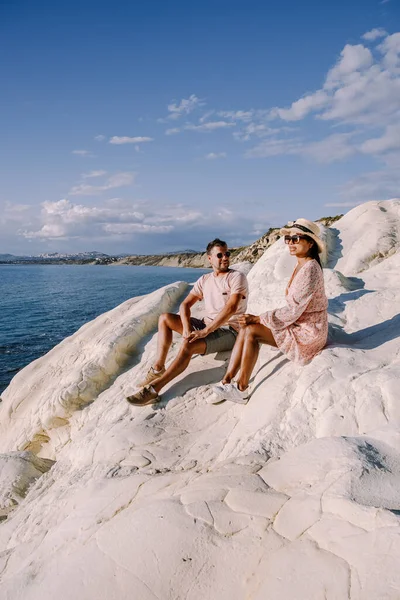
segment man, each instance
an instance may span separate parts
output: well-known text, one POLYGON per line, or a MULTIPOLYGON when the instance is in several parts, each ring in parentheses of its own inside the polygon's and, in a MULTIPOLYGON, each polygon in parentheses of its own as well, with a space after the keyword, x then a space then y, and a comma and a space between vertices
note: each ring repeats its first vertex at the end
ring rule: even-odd
POLYGON ((239 327, 238 317, 246 312, 248 292, 247 280, 245 274, 229 269, 229 253, 226 242, 217 238, 208 244, 207 249, 208 259, 213 271, 204 275, 195 283, 192 291, 180 305, 179 314, 165 313, 160 316, 158 328, 158 344, 156 360, 148 372, 140 390, 127 398, 129 403, 139 406, 145 406, 159 400, 158 394, 164 386, 185 370, 194 354, 207 354, 232 350, 235 343, 239 327), (184 338, 178 354, 166 371, 165 363, 172 340, 173 331, 180 333, 184 338), (190 316, 191 307, 203 298, 205 306, 205 317, 201 320, 190 316))

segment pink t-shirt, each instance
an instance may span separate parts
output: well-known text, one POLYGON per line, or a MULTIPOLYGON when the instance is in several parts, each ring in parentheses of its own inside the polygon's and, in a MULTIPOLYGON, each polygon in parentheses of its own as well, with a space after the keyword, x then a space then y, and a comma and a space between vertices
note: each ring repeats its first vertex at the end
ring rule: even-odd
POLYGON ((241 294, 242 296, 235 314, 226 322, 235 329, 239 329, 239 324, 237 320, 237 316, 245 313, 247 308, 248 290, 248 285, 246 276, 241 272, 233 270, 229 270, 226 274, 215 276, 213 272, 205 274, 196 281, 193 288, 192 293, 199 298, 204 300, 206 314, 204 318, 205 323, 210 323, 223 309, 230 298, 232 294, 241 294))

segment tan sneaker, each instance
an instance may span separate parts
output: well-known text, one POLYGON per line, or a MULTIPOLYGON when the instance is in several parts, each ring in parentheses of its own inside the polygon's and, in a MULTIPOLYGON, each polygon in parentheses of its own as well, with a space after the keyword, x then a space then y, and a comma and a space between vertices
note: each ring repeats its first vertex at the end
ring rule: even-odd
POLYGON ((152 404, 160 399, 159 398, 158 394, 151 385, 149 385, 144 387, 134 394, 125 398, 129 403, 136 406, 144 406, 152 404))
POLYGON ((164 366, 160 371, 156 372, 152 366, 151 366, 146 375, 145 379, 139 383, 139 386, 142 387, 146 386, 156 379, 160 377, 164 374, 166 370, 164 366))

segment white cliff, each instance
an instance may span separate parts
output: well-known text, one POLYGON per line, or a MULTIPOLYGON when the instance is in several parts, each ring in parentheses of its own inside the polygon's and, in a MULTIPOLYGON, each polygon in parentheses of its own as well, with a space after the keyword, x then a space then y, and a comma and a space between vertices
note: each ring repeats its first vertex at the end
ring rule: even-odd
MULTIPOLYGON (((8 600, 70 599, 217 600, 379 600, 400 598, 400 572, 397 566, 400 546, 400 406, 398 388, 400 379, 400 200, 362 204, 325 231, 329 251, 324 272, 329 302, 331 333, 329 345, 308 366, 298 368, 274 349, 262 346, 252 385, 253 393, 248 405, 208 404, 211 383, 221 378, 228 355, 194 357, 188 371, 168 387, 158 407, 134 408, 124 400, 151 363, 156 347, 155 325, 160 312, 174 309, 188 286, 177 283, 139 299, 133 299, 93 321, 16 376, 4 394, 0 409, 0 500, 7 519, 0 524, 0 596, 8 600), (32 469, 21 468, 21 460, 32 462, 32 469)), ((293 264, 281 239, 270 247, 250 272, 250 312, 258 313, 282 303, 284 288, 293 264)))

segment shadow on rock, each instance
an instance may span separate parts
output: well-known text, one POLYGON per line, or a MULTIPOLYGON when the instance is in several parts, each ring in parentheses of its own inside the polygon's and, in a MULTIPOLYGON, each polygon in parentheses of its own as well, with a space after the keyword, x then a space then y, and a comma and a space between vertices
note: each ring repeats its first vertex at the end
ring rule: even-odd
POLYGON ((358 299, 366 294, 373 293, 374 290, 357 289, 359 290, 343 293, 336 297, 329 300, 328 308, 328 312, 332 314, 338 314, 344 311, 346 306, 346 302, 351 302, 358 299))
POLYGON ((327 239, 326 239, 328 254, 329 257, 326 264, 326 267, 333 269, 337 263, 339 259, 343 256, 343 247, 342 242, 339 236, 340 232, 338 229, 331 227, 327 230, 327 239))
POLYGON ((267 375, 260 381, 257 384, 253 389, 252 394, 254 394, 258 388, 262 386, 264 382, 275 374, 286 364, 290 362, 289 359, 283 357, 283 356, 280 352, 277 357, 275 357, 263 365, 257 374, 273 360, 278 357, 283 359, 280 362, 276 364, 272 371, 267 375))
POLYGON ((190 389, 215 383, 221 380, 226 370, 225 365, 220 366, 191 373, 171 386, 166 392, 162 394, 162 400, 160 404, 160 408, 164 407, 166 403, 176 397, 184 395, 190 389))
POLYGON ((330 339, 328 347, 337 346, 361 349, 366 350, 377 348, 385 343, 400 337, 400 314, 397 315, 386 321, 352 333, 348 334, 339 326, 330 324, 330 339))

